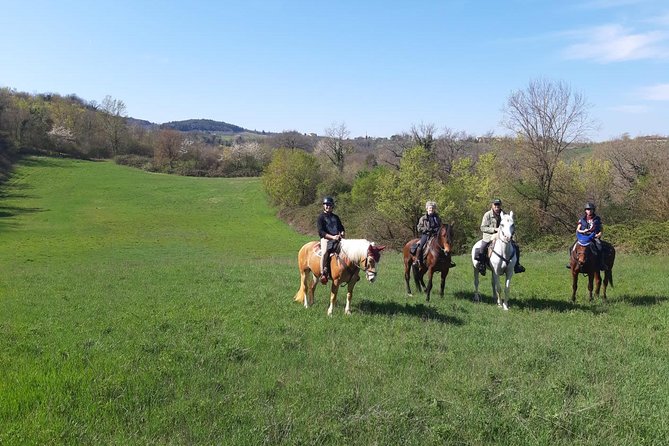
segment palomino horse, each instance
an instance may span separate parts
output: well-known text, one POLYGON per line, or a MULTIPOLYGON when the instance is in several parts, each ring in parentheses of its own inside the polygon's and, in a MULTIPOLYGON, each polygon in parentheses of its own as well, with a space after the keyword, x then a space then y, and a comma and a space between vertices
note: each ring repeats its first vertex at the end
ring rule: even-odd
MULTIPOLYGON (((502 212, 498 231, 491 242, 489 259, 487 267, 492 271, 492 288, 493 296, 497 301, 497 305, 503 307, 504 310, 508 310, 508 302, 511 278, 514 272, 514 268, 517 261, 516 253, 511 241, 515 231, 513 212, 506 214, 502 212), (500 276, 505 273, 504 301, 501 300, 501 295, 500 276)), ((478 289, 479 285, 479 278, 478 261, 475 254, 482 244, 482 239, 476 243, 472 249, 472 260, 474 268, 474 280, 475 290, 474 301, 479 303, 480 297, 478 289)))
MULTIPOLYGON (((595 283, 595 294, 598 298, 600 294, 601 278, 599 267, 599 260, 591 250, 590 243, 594 243, 594 241, 588 240, 581 240, 576 242, 571 251, 570 260, 570 268, 572 276, 572 294, 571 298, 572 302, 576 302, 576 296, 579 272, 588 276, 588 283, 589 301, 593 301, 593 278, 595 283)), ((603 263, 606 268, 604 273, 603 300, 606 300, 606 291, 609 283, 613 288, 613 276, 612 271, 615 259, 615 248, 609 243, 602 241, 602 247, 603 263)))
MULTIPOLYGON (((336 304, 338 290, 341 284, 348 284, 347 298, 345 310, 345 314, 351 314, 350 306, 355 284, 360 280, 359 271, 364 271, 368 282, 374 282, 377 272, 377 265, 380 259, 380 253, 386 246, 377 246, 373 243, 363 239, 342 239, 340 243, 341 250, 339 256, 332 256, 330 260, 331 283, 330 304, 327 314, 331 316, 336 304)), ((301 278, 300 287, 293 300, 303 303, 306 309, 314 303, 314 291, 319 282, 318 278, 321 273, 320 243, 316 241, 306 243, 298 252, 298 266, 301 278)))
POLYGON ((440 297, 444 296, 445 281, 448 274, 451 263, 451 259, 452 231, 453 223, 449 224, 442 224, 436 236, 429 239, 426 247, 424 247, 423 252, 426 257, 426 261, 422 263, 420 269, 412 264, 416 257, 410 254, 411 246, 419 241, 419 239, 413 239, 406 243, 403 249, 404 270, 404 274, 408 296, 412 296, 410 285, 410 281, 411 271, 413 270, 416 287, 420 293, 424 289, 426 293, 426 301, 430 302, 430 295, 433 284, 433 274, 437 271, 441 273, 441 280, 440 297), (429 275, 427 287, 423 280, 425 273, 429 275))

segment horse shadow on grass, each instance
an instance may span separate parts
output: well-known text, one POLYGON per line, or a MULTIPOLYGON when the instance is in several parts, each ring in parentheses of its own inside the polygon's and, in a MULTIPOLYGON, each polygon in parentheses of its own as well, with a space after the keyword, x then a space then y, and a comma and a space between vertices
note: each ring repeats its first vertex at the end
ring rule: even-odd
POLYGON ((620 301, 628 303, 633 306, 647 306, 658 305, 668 300, 669 300, 669 296, 647 295, 636 296, 628 295, 623 295, 620 297, 620 301))
MULTIPOLYGON (((586 302, 582 304, 578 302, 573 303, 567 298, 564 300, 558 300, 535 297, 525 299, 521 300, 512 298, 509 299, 509 307, 513 309, 535 311, 549 311, 562 313, 571 312, 575 310, 590 312, 594 314, 599 314, 607 312, 606 308, 595 303, 602 300, 596 300, 591 303, 586 302)), ((473 292, 458 291, 454 293, 454 297, 465 300, 472 301, 473 292)), ((496 301, 491 297, 481 293, 481 304, 496 305, 496 301)))
POLYGON ((463 325, 464 321, 459 318, 442 314, 434 308, 423 304, 400 304, 393 302, 377 302, 364 299, 356 306, 361 313, 373 315, 403 315, 422 318, 423 321, 435 321, 441 323, 455 325, 463 325))

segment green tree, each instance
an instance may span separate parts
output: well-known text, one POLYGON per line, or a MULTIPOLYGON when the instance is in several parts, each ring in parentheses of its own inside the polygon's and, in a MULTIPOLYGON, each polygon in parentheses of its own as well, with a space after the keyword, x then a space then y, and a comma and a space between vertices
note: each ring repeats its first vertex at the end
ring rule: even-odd
POLYGON ((442 190, 436 201, 444 204, 440 213, 443 219, 455 222, 454 228, 458 252, 463 252, 470 247, 474 242, 480 238, 480 226, 482 214, 490 207, 490 198, 499 195, 499 186, 494 180, 493 174, 496 161, 496 156, 492 151, 479 157, 476 163, 469 157, 459 158, 452 163, 451 170, 446 186, 442 190))
POLYGON ((316 157, 301 150, 278 149, 274 153, 271 161, 266 168, 263 175, 263 183, 265 190, 273 203, 277 205, 286 206, 306 205, 314 201, 319 178, 319 164, 316 157))
POLYGON ((378 211, 387 218, 416 234, 416 223, 424 211, 425 202, 438 196, 444 185, 438 179, 438 167, 431 153, 424 148, 419 146, 405 151, 400 162, 399 171, 385 171, 380 175, 376 192, 376 201, 378 211))

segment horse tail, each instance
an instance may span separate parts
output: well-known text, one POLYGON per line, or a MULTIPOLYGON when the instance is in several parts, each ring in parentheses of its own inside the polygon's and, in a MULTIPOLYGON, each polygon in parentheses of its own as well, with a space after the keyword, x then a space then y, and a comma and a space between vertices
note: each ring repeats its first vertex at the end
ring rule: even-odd
POLYGON ((308 259, 309 255, 307 247, 309 243, 301 248, 298 254, 298 267, 300 274, 300 286, 294 298, 295 301, 302 303, 307 299, 307 283, 308 279, 307 277, 308 259))
POLYGON ((304 271, 300 271, 300 286, 295 296, 294 295, 294 300, 298 302, 303 303, 306 296, 305 278, 305 273, 304 271))

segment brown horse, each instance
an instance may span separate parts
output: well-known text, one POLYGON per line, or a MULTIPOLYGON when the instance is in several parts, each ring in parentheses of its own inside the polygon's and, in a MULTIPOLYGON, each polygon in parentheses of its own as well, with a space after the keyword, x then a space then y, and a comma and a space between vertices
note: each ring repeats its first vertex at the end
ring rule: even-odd
MULTIPOLYGON (((330 304, 327 315, 331 316, 337 300, 339 286, 346 283, 348 287, 345 314, 351 314, 350 307, 354 286, 360 280, 359 271, 364 271, 368 282, 375 282, 377 271, 377 265, 380 260, 380 253, 386 246, 377 246, 372 242, 362 239, 342 239, 340 243, 340 253, 329 258, 331 278, 330 304)), ((306 309, 314 303, 314 291, 319 282, 318 278, 321 273, 321 260, 320 243, 316 240, 303 245, 298 254, 298 266, 301 278, 300 287, 293 300, 303 303, 306 309)))
POLYGON ((453 234, 453 223, 449 224, 442 224, 436 236, 429 239, 423 250, 424 256, 427 259, 422 263, 420 268, 413 266, 415 258, 410 251, 413 244, 418 243, 419 239, 413 239, 406 243, 403 249, 403 255, 406 287, 408 296, 412 296, 410 285, 411 270, 413 272, 416 287, 420 293, 424 289, 426 293, 427 302, 430 302, 430 296, 433 283, 433 274, 437 271, 441 273, 441 280, 440 297, 444 296, 445 281, 448 274, 451 263, 451 254, 453 234), (428 282, 426 287, 423 279, 426 272, 428 275, 428 282))
MULTIPOLYGON (((596 255, 592 252, 589 245, 582 245, 576 242, 571 251, 570 260, 570 268, 572 276, 572 294, 571 298, 572 302, 576 302, 576 297, 578 278, 579 273, 583 274, 588 276, 588 281, 589 301, 593 301, 593 278, 595 283, 595 294, 598 299, 600 294, 601 278, 599 267, 599 260, 596 255)), ((609 243, 602 241, 602 248, 603 262, 606 269, 604 270, 603 293, 603 300, 606 301, 606 295, 607 285, 610 284, 613 288, 613 276, 612 271, 615 259, 615 248, 609 243)))

